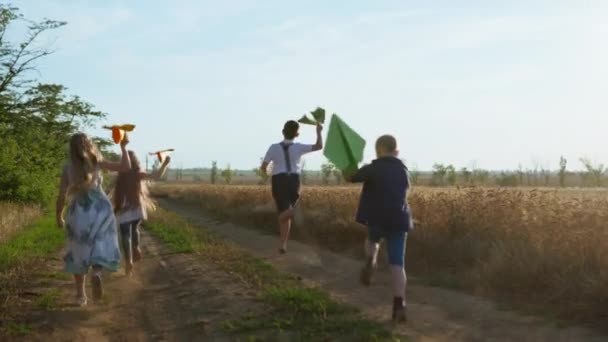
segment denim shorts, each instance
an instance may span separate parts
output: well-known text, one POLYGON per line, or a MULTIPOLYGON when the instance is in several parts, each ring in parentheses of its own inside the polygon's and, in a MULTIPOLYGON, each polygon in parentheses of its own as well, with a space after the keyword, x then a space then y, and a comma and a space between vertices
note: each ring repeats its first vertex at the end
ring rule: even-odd
POLYGON ((383 238, 386 242, 389 263, 391 265, 404 266, 406 246, 407 236, 407 232, 403 231, 396 231, 394 230, 370 226, 368 229, 368 240, 373 243, 379 243, 383 238))

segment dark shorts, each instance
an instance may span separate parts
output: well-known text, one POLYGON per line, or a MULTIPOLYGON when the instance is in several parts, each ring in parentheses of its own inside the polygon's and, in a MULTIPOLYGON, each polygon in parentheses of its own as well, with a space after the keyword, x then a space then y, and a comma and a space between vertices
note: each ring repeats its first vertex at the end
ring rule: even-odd
POLYGON ((369 226, 368 229, 368 240, 373 243, 379 243, 381 239, 385 239, 387 248, 387 252, 389 260, 389 264, 392 265, 404 266, 407 236, 407 232, 403 231, 396 231, 369 226))
POLYGON ((272 195, 277 207, 278 211, 282 212, 294 206, 297 202, 300 196, 300 178, 298 174, 288 174, 284 173, 272 176, 272 195))

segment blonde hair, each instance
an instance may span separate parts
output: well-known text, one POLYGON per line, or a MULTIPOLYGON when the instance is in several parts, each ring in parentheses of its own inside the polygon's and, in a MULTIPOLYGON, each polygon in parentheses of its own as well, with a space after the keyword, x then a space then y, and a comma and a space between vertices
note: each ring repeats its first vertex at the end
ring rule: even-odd
POLYGON ((126 172, 119 172, 116 181, 113 194, 114 208, 115 212, 119 212, 126 209, 132 209, 140 207, 150 210, 156 209, 153 203, 150 199, 147 184, 140 174, 141 170, 140 162, 133 151, 129 150, 128 152, 131 163, 131 169, 126 172))
POLYGON ((97 147, 91 139, 85 133, 76 133, 71 137, 70 144, 70 159, 69 180, 70 178, 68 193, 73 194, 80 192, 89 190, 97 179, 98 163, 103 160, 97 147))

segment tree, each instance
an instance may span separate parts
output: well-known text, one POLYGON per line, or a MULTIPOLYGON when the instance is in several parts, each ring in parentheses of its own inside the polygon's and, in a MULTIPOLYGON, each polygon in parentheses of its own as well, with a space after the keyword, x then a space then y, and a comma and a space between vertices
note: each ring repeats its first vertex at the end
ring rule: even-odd
MULTIPOLYGON (((59 171, 66 158, 67 142, 72 133, 92 126, 95 122, 106 115, 101 112, 94 110, 92 105, 82 100, 77 96, 69 96, 65 94, 67 89, 61 85, 53 84, 36 84, 35 75, 36 61, 50 54, 51 50, 40 44, 39 39, 45 32, 64 26, 64 22, 46 20, 35 22, 24 18, 15 7, 0 4, 0 134, 2 141, 0 148, 0 200, 26 201, 46 204, 56 191, 59 171), (20 38, 20 30, 10 28, 22 23, 26 24, 26 29, 19 41, 12 41, 20 38)), ((108 145, 101 145, 101 151, 108 158, 116 157, 107 150, 108 145)))
POLYGON ((596 164, 592 162, 587 158, 580 158, 581 163, 583 164, 586 170, 586 173, 584 177, 586 183, 596 187, 602 186, 602 176, 606 169, 605 164, 596 164))
POLYGON ((460 173, 463 180, 464 184, 471 184, 472 178, 472 172, 466 167, 462 167, 460 173))
POLYGON ((445 183, 445 177, 447 173, 447 167, 442 164, 437 163, 433 165, 433 166, 431 185, 436 186, 443 186, 445 183))
POLYGON ((226 184, 231 184, 233 176, 235 175, 235 171, 231 169, 231 167, 229 163, 225 169, 221 171, 221 175, 224 180, 226 184))
POLYGON ((217 161, 213 161, 212 164, 210 176, 210 180, 211 184, 216 184, 218 176, 219 171, 218 173, 217 161))
MULTIPOLYGON (((259 166, 257 168, 256 166, 253 170, 257 177, 260 178, 258 184, 262 185, 267 184, 270 177, 269 178, 269 174, 270 170, 263 171, 259 166)), ((263 160, 263 158, 260 158, 260 165, 262 164, 263 160)))
POLYGON ((408 170, 409 175, 412 185, 418 185, 420 173, 417 167, 417 166, 413 165, 412 169, 408 170))
POLYGON ((327 162, 321 165, 322 178, 323 184, 327 185, 328 183, 329 185, 329 180, 332 175, 334 171, 335 167, 331 162, 327 161, 327 162))
POLYGON ((560 187, 565 187, 566 171, 567 173, 566 167, 567 169, 567 159, 562 156, 560 156, 559 167, 558 175, 559 177, 559 181, 560 187))
POLYGON ((306 170, 306 161, 304 160, 303 159, 301 167, 301 171, 300 176, 301 184, 306 184, 308 180, 308 170, 306 170))
POLYGON ((333 175, 335 179, 337 184, 339 185, 343 183, 343 175, 342 171, 334 167, 333 174, 333 175))
POLYGON ((447 181, 448 185, 452 186, 456 185, 457 179, 457 175, 456 170, 453 165, 452 166, 451 164, 446 167, 447 181))

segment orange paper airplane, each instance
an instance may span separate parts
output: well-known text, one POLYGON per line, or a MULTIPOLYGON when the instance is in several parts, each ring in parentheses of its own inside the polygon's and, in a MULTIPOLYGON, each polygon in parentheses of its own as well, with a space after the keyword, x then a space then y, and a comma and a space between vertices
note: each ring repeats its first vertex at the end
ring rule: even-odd
POLYGON ((162 163, 164 159, 164 158, 169 152, 173 152, 175 150, 171 148, 172 149, 167 149, 154 152, 150 152, 149 155, 156 155, 160 163, 162 163))
POLYGON ((122 125, 104 126, 102 127, 105 129, 107 129, 112 131, 112 137, 115 143, 118 144, 123 140, 125 133, 126 132, 130 132, 134 130, 135 126, 136 125, 130 124, 126 124, 122 125))

